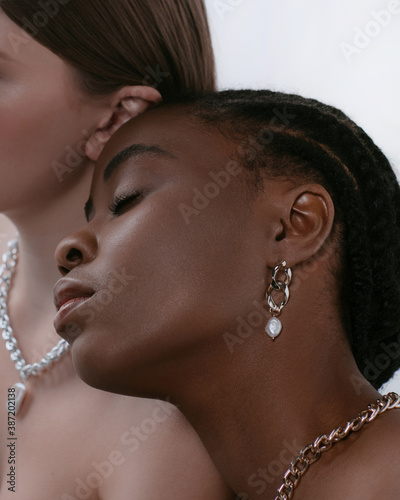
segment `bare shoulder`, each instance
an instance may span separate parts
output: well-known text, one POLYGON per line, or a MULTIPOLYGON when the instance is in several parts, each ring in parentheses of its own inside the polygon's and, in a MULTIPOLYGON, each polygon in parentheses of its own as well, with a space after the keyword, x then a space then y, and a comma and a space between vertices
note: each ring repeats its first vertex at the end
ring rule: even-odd
MULTIPOLYGON (((184 498, 188 500, 223 500, 232 498, 196 433, 178 409, 172 405, 162 401, 109 395, 106 397, 115 409, 104 418, 104 429, 111 424, 118 429, 116 442, 114 433, 113 442, 108 442, 108 450, 113 449, 115 453, 113 458, 121 461, 121 466, 116 466, 108 481, 104 482, 100 491, 102 500, 114 499, 116 495, 123 500, 142 498, 161 498, 168 499, 184 498)), ((103 457, 107 450, 103 450, 103 457)))
MULTIPOLYGON (((195 432, 177 409, 165 402, 125 397, 93 389, 82 382, 73 371, 71 359, 68 355, 47 374, 47 378, 30 381, 30 398, 25 405, 26 414, 21 414, 18 423, 18 499, 47 498, 69 500, 84 498, 88 500, 132 500, 147 499, 224 500, 230 497, 228 491, 195 432), (46 470, 46 482, 37 481, 43 474, 46 470)), ((0 374, 3 382, 0 391, 3 395, 15 381, 14 367, 5 350, 0 352, 0 374)), ((7 450, 5 445, 0 452, 1 477, 7 462, 7 450)), ((5 405, 0 405, 0 420, 5 420, 5 405)), ((2 488, 0 494, 1 500, 12 499, 2 488)), ((0 441, 4 440, 5 434, 0 432, 0 441)))

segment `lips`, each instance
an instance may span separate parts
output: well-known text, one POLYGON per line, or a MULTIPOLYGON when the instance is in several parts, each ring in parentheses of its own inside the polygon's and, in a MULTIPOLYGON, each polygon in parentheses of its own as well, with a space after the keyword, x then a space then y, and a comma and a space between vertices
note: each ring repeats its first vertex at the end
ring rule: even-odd
POLYGON ((67 278, 63 278, 57 282, 54 288, 54 301, 58 313, 54 321, 54 325, 57 333, 62 334, 67 323, 67 318, 72 311, 91 298, 95 293, 94 289, 74 280, 67 278))

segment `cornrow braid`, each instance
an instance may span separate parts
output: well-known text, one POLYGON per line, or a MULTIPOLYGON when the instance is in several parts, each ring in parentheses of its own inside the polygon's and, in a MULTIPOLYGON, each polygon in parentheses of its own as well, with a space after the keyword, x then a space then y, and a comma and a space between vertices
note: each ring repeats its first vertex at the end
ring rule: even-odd
POLYGON ((246 168, 254 172, 256 180, 262 175, 303 177, 321 183, 331 195, 336 211, 335 220, 341 227, 342 267, 341 293, 343 321, 354 357, 361 372, 377 388, 387 381, 400 366, 400 187, 395 174, 388 160, 365 132, 339 110, 314 100, 295 95, 269 91, 240 90, 180 98, 188 112, 199 119, 207 126, 213 126, 239 145, 239 159, 246 168), (244 144, 251 153, 246 158, 245 149, 244 144), (375 367, 371 374, 371 364, 375 367))

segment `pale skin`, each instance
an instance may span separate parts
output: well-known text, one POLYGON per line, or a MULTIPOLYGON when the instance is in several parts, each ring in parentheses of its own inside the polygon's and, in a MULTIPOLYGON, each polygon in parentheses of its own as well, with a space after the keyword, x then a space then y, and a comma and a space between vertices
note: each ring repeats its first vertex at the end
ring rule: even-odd
MULTIPOLYGON (((53 327, 54 311, 52 289, 59 276, 54 260, 54 252, 60 239, 84 223, 83 207, 88 195, 94 162, 107 141, 120 125, 160 100, 158 92, 145 87, 126 87, 111 96, 95 101, 81 95, 74 72, 59 58, 33 40, 21 45, 16 54, 7 36, 10 32, 27 36, 0 12, 0 49, 6 56, 0 58, 0 140, 1 158, 0 209, 17 227, 20 237, 19 260, 8 303, 13 328, 23 354, 28 362, 36 361, 60 340, 53 327), (66 146, 81 152, 82 163, 66 173, 61 182, 52 165, 55 161, 66 164, 66 146)), ((0 468, 1 472, 0 495, 2 500, 65 499, 111 500, 158 499, 222 499, 231 497, 198 437, 186 420, 171 404, 162 406, 156 401, 118 396, 102 392, 86 385, 75 375, 70 354, 39 378, 28 380, 29 396, 17 421, 17 496, 8 490, 5 478, 9 470, 7 462, 5 403, 8 389, 20 379, 4 345, 0 350, 0 468), (103 464, 103 478, 95 469, 103 464)), ((5 249, 6 236, 14 232, 3 220, 1 228, 1 250, 5 249)))
MULTIPOLYGON (((94 295, 55 320, 60 334, 71 341, 73 357, 80 377, 93 386, 127 395, 170 396, 195 428, 225 480, 244 499, 273 500, 289 462, 305 446, 353 418, 381 396, 360 373, 353 357, 340 319, 337 283, 332 269, 339 250, 335 236, 333 202, 323 186, 285 179, 265 180, 264 189, 249 201, 248 191, 243 190, 244 174, 232 178, 230 184, 187 224, 177 208, 182 202, 191 205, 194 187, 201 190, 210 182, 210 172, 216 174, 225 167, 237 149, 214 130, 205 132, 194 119, 173 108, 153 110, 124 127, 108 144, 95 172, 88 209, 88 224, 59 244, 56 260, 66 276, 56 287, 56 297, 63 285, 92 287, 94 295), (274 342, 265 334, 263 324, 230 350, 223 339, 223 332, 236 333, 238 316, 245 318, 254 310, 253 300, 262 303, 275 264, 285 259, 295 275, 290 300, 281 316, 283 331, 274 342), (111 271, 123 265, 137 280, 89 324, 83 319, 111 271), (118 152, 134 144, 163 148, 173 157, 137 156, 124 160, 106 183, 102 177, 107 164, 118 152), (117 213, 109 209, 114 198, 137 191, 144 193, 123 204, 117 213), (80 327, 71 335, 66 327, 70 323, 80 327), (141 308, 142 300, 149 304, 149 308, 141 308)), ((308 470, 294 496, 295 500, 397 498, 400 492, 398 480, 400 410, 391 410, 327 452, 308 470)))

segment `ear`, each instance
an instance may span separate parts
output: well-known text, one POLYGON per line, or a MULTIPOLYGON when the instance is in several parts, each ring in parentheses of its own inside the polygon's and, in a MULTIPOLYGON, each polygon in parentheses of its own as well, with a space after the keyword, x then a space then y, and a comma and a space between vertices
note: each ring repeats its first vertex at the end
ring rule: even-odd
POLYGON ((114 93, 106 107, 104 115, 96 128, 89 136, 85 146, 85 153, 87 157, 94 161, 96 161, 107 143, 115 132, 123 125, 131 119, 143 113, 156 104, 162 101, 161 94, 154 88, 147 86, 126 86, 114 93))
POLYGON ((326 242, 332 231, 335 214, 333 202, 330 195, 320 184, 308 184, 289 189, 282 193, 278 201, 279 206, 276 214, 280 215, 280 223, 275 224, 275 248, 276 260, 273 265, 279 260, 286 260, 291 267, 308 260, 319 251, 326 242))

